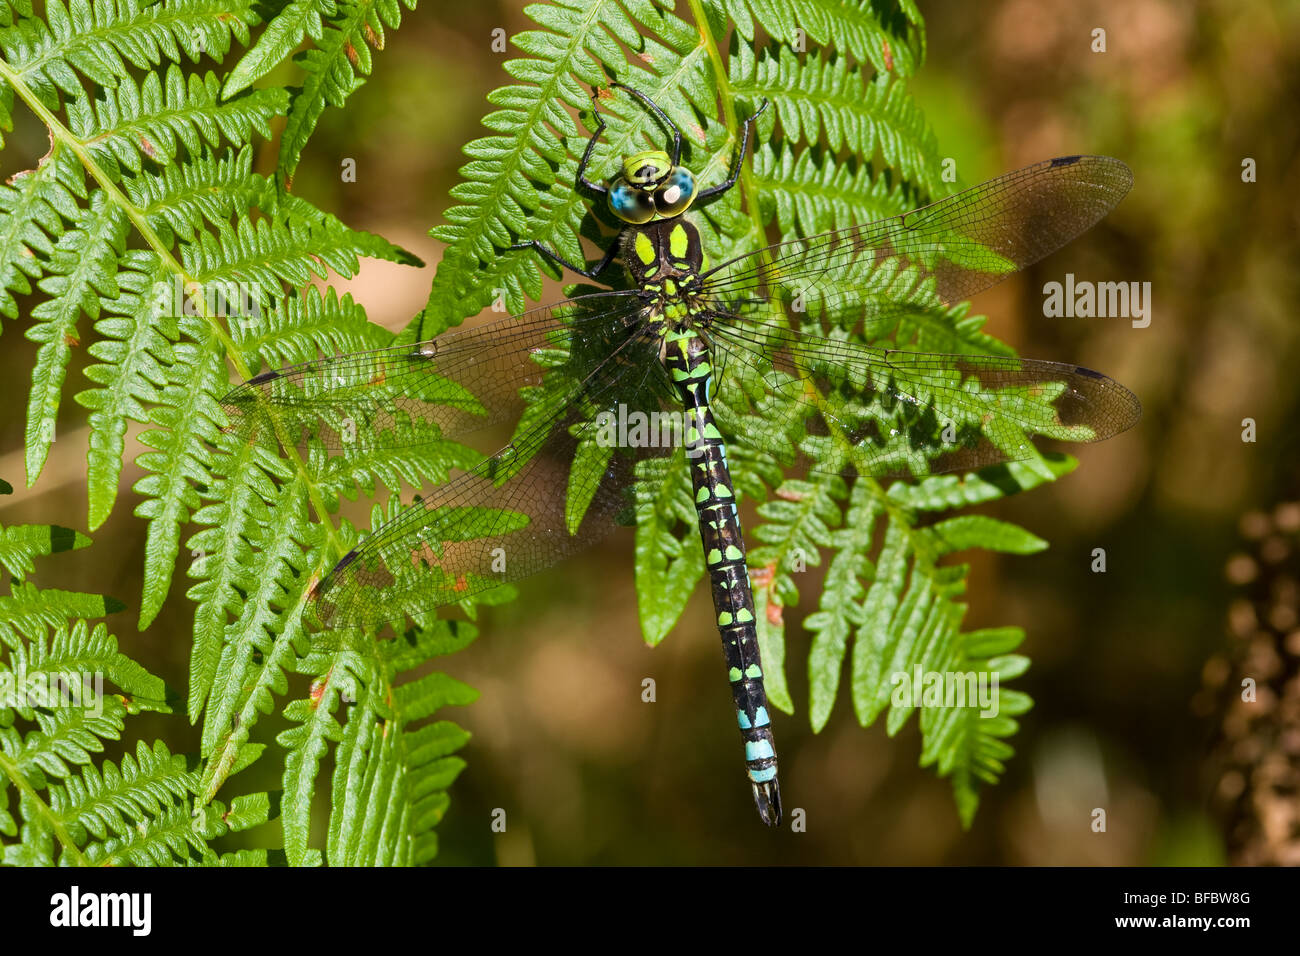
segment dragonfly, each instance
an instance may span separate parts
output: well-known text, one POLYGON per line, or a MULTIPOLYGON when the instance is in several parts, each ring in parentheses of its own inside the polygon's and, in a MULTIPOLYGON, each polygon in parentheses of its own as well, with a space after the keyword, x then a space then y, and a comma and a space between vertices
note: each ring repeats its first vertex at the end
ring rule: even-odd
POLYGON ((627 156, 607 181, 588 178, 593 152, 607 125, 601 112, 576 172, 575 188, 603 202, 621 229, 599 261, 575 263, 533 238, 512 245, 594 281, 620 258, 630 287, 604 289, 424 342, 327 357, 255 375, 222 400, 234 430, 285 444, 316 441, 334 453, 370 454, 456 438, 491 425, 513 425, 510 440, 377 526, 312 586, 316 618, 328 628, 358 628, 413 618, 539 571, 579 551, 613 528, 636 523, 636 483, 673 478, 689 484, 749 782, 761 821, 776 827, 783 816, 772 722, 764 689, 753 589, 728 457, 728 447, 757 459, 837 474, 913 478, 1036 458, 1035 437, 1081 442, 1108 439, 1137 423, 1141 406, 1131 391, 1099 372, 1071 364, 981 353, 925 351, 936 335, 922 321, 1050 254, 1109 214, 1132 185, 1128 166, 1107 156, 1067 156, 1028 166, 898 216, 774 244, 709 267, 699 229, 688 215, 736 186, 762 104, 744 121, 724 180, 705 189, 681 161, 682 131, 642 92, 615 82, 653 116, 672 142, 627 156))

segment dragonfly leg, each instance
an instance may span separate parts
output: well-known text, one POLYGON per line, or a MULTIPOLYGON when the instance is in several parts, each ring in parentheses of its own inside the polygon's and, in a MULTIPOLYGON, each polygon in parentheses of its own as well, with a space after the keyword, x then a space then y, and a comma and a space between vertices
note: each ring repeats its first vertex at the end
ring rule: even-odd
POLYGON ((578 167, 575 182, 578 189, 584 188, 597 195, 606 196, 609 190, 604 186, 589 180, 586 175, 594 148, 599 138, 607 128, 603 117, 595 108, 596 94, 593 90, 593 113, 596 119, 597 126, 589 140, 578 167))
POLYGON ((680 160, 682 145, 682 137, 681 132, 677 125, 669 118, 665 112, 646 95, 635 89, 618 82, 611 82, 611 87, 623 89, 630 93, 658 117, 661 122, 672 132, 674 143, 672 158, 672 166, 680 165, 680 160))
POLYGON ((716 186, 700 191, 695 200, 696 205, 725 193, 734 186, 739 176, 744 158, 747 152, 753 124, 766 109, 769 104, 765 98, 758 109, 742 123, 742 136, 740 145, 733 158, 731 169, 727 180, 716 186))
POLYGON ((564 268, 589 279, 596 280, 599 276, 610 264, 617 253, 617 243, 612 243, 602 259, 590 269, 573 263, 562 257, 558 253, 533 238, 509 246, 507 250, 514 250, 533 249, 544 257, 564 268))

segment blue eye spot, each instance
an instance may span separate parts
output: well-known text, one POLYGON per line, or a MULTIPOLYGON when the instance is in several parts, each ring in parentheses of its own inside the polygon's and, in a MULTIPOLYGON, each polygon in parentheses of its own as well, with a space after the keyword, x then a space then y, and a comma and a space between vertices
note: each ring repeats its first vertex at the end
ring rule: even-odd
POLYGON ((648 222, 655 215, 655 206, 649 195, 642 189, 621 181, 610 188, 608 195, 608 203, 611 210, 618 218, 626 222, 637 224, 648 222))
POLYGON ((669 217, 679 215, 691 205, 696 193, 696 184, 693 174, 683 166, 676 166, 671 170, 654 194, 655 207, 661 215, 669 217))

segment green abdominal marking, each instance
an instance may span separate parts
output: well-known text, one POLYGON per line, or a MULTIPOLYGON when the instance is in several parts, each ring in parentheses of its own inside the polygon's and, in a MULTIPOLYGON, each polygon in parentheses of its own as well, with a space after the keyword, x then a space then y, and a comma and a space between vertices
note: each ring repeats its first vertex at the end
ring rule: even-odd
POLYGON ((715 424, 709 398, 712 392, 712 364, 708 345, 697 331, 687 328, 668 332, 664 338, 663 361, 679 393, 688 420, 697 424, 688 430, 689 449, 694 458, 691 470, 701 540, 705 551, 713 601, 739 727, 743 738, 746 768, 758 812, 765 823, 775 827, 781 819, 781 805, 775 748, 762 678, 751 584, 745 562, 745 549, 722 437, 715 424))

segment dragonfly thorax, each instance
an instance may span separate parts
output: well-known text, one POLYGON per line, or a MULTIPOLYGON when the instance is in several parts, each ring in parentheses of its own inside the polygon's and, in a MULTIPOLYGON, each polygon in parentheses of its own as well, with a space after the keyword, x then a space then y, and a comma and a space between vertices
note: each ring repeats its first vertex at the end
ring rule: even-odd
POLYGON ((679 217, 625 229, 621 238, 623 260, 633 282, 646 299, 654 318, 679 328, 689 325, 699 303, 700 277, 704 262, 700 236, 694 225, 685 219, 679 217))

